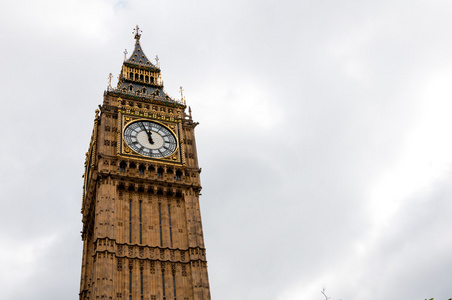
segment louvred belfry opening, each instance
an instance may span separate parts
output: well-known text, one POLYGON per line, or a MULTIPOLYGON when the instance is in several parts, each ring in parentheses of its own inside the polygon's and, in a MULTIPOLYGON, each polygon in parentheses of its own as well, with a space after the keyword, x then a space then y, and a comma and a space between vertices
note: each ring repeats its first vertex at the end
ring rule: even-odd
POLYGON ((86 155, 82 209, 83 235, 83 253, 80 292, 80 299, 178 299, 182 300, 201 299, 210 299, 210 293, 199 201, 201 186, 194 131, 198 123, 194 122, 183 98, 175 99, 166 94, 163 88, 158 58, 155 63, 149 60, 140 44, 141 32, 137 25, 134 31, 135 43, 133 52, 128 57, 126 52, 116 88, 108 86, 100 110, 96 110, 92 135, 88 151, 86 155))

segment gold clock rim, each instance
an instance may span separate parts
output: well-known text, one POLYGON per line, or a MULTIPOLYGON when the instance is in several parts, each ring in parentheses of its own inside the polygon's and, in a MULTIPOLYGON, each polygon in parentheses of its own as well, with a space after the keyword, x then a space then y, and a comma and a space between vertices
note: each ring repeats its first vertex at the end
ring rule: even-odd
POLYGON ((138 155, 142 157, 144 157, 148 159, 166 159, 173 155, 176 151, 180 150, 180 144, 178 136, 174 131, 163 123, 151 118, 139 118, 132 120, 124 126, 123 118, 124 118, 126 114, 121 114, 121 127, 122 125, 121 134, 121 141, 125 143, 134 153, 133 155, 138 155), (144 121, 153 122, 158 124, 162 126, 171 132, 171 134, 175 137, 176 143, 176 149, 169 155, 162 157, 158 157, 158 158, 146 156, 139 153, 132 149, 125 140, 124 136, 124 132, 127 127, 133 123, 137 122, 140 121, 144 121))

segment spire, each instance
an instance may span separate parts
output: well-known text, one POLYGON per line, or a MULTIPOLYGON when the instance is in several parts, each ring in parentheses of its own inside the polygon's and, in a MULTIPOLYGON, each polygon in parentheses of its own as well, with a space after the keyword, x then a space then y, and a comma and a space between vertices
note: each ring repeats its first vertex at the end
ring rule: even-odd
MULTIPOLYGON (((140 44, 141 30, 137 25, 132 32, 136 41, 133 51, 129 57, 126 49, 124 52, 124 62, 118 80, 117 87, 114 89, 110 88, 111 80, 109 76, 109 85, 106 91, 110 91, 128 96, 132 96, 136 99, 137 97, 142 98, 152 99, 156 101, 162 101, 167 104, 169 103, 173 103, 181 105, 185 105, 185 99, 181 100, 175 100, 167 95, 163 88, 163 82, 161 78, 161 70, 160 70, 158 57, 156 55, 156 65, 152 64, 143 51, 140 44)), ((184 98, 183 94, 180 95, 184 98)))
POLYGON ((112 73, 109 73, 108 80, 108 85, 107 89, 108 91, 112 89, 111 82, 111 81, 113 77, 112 73))
POLYGON ((136 44, 139 44, 139 39, 140 39, 142 30, 139 29, 138 25, 136 25, 136 27, 133 32, 134 35, 135 33, 136 44))
MULTIPOLYGON (((134 50, 131 55, 128 59, 125 59, 126 62, 137 65, 141 65, 151 67, 155 67, 146 56, 143 51, 140 44, 140 39, 142 30, 137 25, 134 29, 132 33, 134 34, 134 38, 136 39, 135 46, 134 50)), ((127 55, 126 51, 124 55, 127 55)))

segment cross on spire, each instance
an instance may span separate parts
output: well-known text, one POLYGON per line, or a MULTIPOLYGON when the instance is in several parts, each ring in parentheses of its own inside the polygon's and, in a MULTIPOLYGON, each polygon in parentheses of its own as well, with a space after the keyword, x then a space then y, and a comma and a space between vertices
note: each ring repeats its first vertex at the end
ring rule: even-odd
POLYGON ((128 53, 126 48, 124 51, 124 60, 128 59, 127 58, 127 55, 128 53))
POLYGON ((138 25, 136 25, 136 27, 133 31, 132 33, 135 34, 135 38, 137 41, 138 43, 141 35, 140 33, 143 31, 139 29, 138 25))

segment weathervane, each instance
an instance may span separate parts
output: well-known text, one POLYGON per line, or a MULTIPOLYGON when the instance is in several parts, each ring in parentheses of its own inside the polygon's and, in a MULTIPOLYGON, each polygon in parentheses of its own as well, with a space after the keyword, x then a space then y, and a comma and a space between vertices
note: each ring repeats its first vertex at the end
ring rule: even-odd
POLYGON ((127 55, 128 53, 126 48, 123 53, 124 53, 124 60, 128 59, 127 58, 127 55))
POLYGON ((108 86, 107 90, 111 91, 110 90, 112 89, 111 82, 113 76, 112 73, 109 73, 108 80, 108 86))
POLYGON ((133 31, 132 33, 135 34, 135 38, 137 41, 138 43, 141 35, 140 33, 143 31, 139 29, 138 25, 136 25, 136 27, 133 31))

